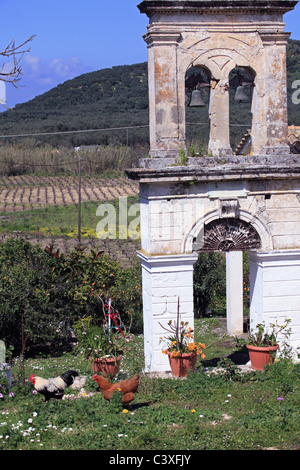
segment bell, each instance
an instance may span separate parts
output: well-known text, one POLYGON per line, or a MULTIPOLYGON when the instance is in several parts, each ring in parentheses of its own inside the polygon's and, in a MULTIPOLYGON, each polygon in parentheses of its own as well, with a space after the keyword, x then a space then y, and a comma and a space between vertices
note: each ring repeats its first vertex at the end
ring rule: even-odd
POLYGON ((190 107, 201 107, 205 106, 205 104, 202 98, 202 95, 200 90, 197 89, 192 92, 191 100, 189 104, 187 105, 190 107))
POLYGON ((248 97, 246 93, 245 92, 244 86, 241 85, 237 87, 234 99, 236 101, 242 102, 243 101, 248 101, 248 97))

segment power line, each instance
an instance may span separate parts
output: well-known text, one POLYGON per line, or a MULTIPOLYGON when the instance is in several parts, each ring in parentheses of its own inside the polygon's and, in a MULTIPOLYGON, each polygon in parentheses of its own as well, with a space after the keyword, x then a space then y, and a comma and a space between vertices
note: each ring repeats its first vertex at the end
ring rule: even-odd
MULTIPOLYGON (((69 160, 71 161, 48 164, 37 163, 35 164, 24 162, 17 163, 12 165, 13 168, 16 168, 20 166, 43 167, 51 167, 67 165, 71 164, 75 164, 77 163, 73 160, 69 160)), ((0 163, 7 164, 11 164, 11 162, 3 160, 0 160, 0 163)), ((97 163, 97 162, 89 160, 88 163, 97 163)))
MULTIPOLYGON (((186 122, 186 124, 193 125, 210 125, 210 122, 186 122)), ((250 126, 251 128, 251 124, 229 124, 229 127, 248 127, 250 126)))
MULTIPOLYGON (((53 135, 58 135, 78 133, 84 133, 99 132, 119 130, 137 129, 142 128, 149 128, 149 125, 142 125, 138 126, 129 126, 123 127, 103 128, 96 129, 74 130, 66 131, 46 132, 32 133, 22 134, 0 135, 0 138, 10 138, 29 137, 53 135)), ((209 122, 186 122, 186 124, 193 125, 209 125, 209 122)), ((229 124, 230 127, 247 127, 251 126, 251 124, 229 124)))
POLYGON ((97 132, 115 130, 133 129, 140 128, 147 128, 150 126, 148 125, 143 125, 139 126, 129 126, 123 127, 107 128, 93 129, 79 130, 65 131, 49 132, 33 133, 29 134, 5 135, 0 135, 0 138, 5 138, 26 137, 39 136, 52 135, 67 134, 76 133, 97 132))

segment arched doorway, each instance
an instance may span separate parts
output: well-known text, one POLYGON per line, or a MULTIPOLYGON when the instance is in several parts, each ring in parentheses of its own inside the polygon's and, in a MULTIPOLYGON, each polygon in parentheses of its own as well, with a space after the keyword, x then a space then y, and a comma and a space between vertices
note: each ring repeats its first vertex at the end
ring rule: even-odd
MULTIPOLYGON (((198 305, 199 295, 219 295, 221 303, 223 295, 227 299, 222 307, 226 309, 227 329, 228 333, 232 335, 242 333, 243 329, 245 308, 249 302, 250 276, 248 260, 248 252, 257 250, 261 248, 261 239, 256 229, 248 222, 240 219, 228 217, 211 221, 204 225, 204 229, 201 236, 194 238, 193 250, 199 253, 198 261, 194 264, 194 304, 196 309, 198 305), (210 265, 210 269, 214 269, 214 273, 209 277, 215 284, 215 289, 209 289, 205 292, 202 284, 199 289, 199 279, 196 277, 202 275, 205 271, 205 264, 210 265), (226 277, 222 280, 222 273, 226 277), (224 281, 227 284, 224 290, 224 281), (248 271, 245 272, 246 265, 248 271), (221 275, 220 269, 223 270, 221 275), (219 263, 219 267, 215 264, 219 263)), ((202 308, 206 307, 202 298, 202 308)), ((216 307, 217 303, 209 303, 216 307)))

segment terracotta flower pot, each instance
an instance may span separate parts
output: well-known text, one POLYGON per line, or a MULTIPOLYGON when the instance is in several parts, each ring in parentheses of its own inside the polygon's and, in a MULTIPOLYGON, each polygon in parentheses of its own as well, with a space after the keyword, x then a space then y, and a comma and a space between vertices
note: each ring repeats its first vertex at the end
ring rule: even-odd
POLYGON ((196 364, 197 358, 197 354, 193 353, 182 353, 182 354, 175 357, 172 357, 171 353, 168 351, 167 353, 169 357, 169 361, 171 369, 173 375, 179 377, 185 377, 187 376, 189 371, 194 371, 196 364))
POLYGON ((251 345, 247 345, 248 350, 249 352, 249 356, 253 369, 260 370, 264 370, 264 366, 270 363, 274 362, 276 351, 280 345, 276 344, 278 345, 272 346, 260 347, 251 345))
POLYGON ((99 373, 104 376, 107 377, 112 378, 119 372, 120 364, 122 359, 122 355, 119 355, 121 356, 110 358, 101 358, 91 359, 90 358, 92 367, 93 373, 99 373))

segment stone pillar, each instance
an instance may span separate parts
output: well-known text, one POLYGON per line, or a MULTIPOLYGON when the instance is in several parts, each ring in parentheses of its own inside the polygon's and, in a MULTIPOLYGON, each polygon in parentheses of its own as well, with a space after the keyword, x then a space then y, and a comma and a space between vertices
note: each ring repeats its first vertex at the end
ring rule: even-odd
POLYGON ((281 325, 285 319, 291 319, 293 327, 291 336, 289 341, 294 350, 300 347, 300 250, 275 250, 268 252, 251 252, 249 257, 250 267, 250 328, 254 330, 258 323, 264 322, 266 326, 276 322, 281 325))
POLYGON ((230 336, 241 334, 243 333, 243 251, 231 251, 226 253, 226 291, 227 313, 227 331, 230 336))
POLYGON ((177 313, 178 297, 180 302, 180 313, 182 321, 188 321, 192 329, 194 325, 193 284, 193 266, 199 257, 193 254, 189 255, 184 254, 176 255, 154 256, 149 256, 139 251, 138 255, 141 259, 142 267, 143 301, 144 337, 145 372, 164 372, 170 370, 168 356, 162 353, 164 345, 161 341, 162 337, 168 336, 168 333, 163 329, 161 325, 167 327, 169 320, 175 321, 177 313))
POLYGON ((217 82, 212 80, 212 84, 210 96, 210 136, 208 150, 214 156, 232 155, 232 150, 230 144, 229 117, 229 98, 228 85, 223 79, 217 82))
POLYGON ((286 44, 290 33, 285 33, 260 33, 265 51, 265 65, 263 81, 264 81, 264 96, 261 101, 260 106, 264 105, 264 111, 265 115, 263 121, 265 124, 265 141, 262 149, 262 153, 269 154, 285 154, 290 152, 287 142, 288 125, 287 106, 287 91, 286 84, 287 80, 286 73, 286 44))
POLYGON ((173 157, 178 155, 180 148, 183 144, 179 142, 179 120, 177 70, 176 66, 177 60, 177 47, 180 34, 176 33, 150 32, 145 36, 145 40, 148 46, 148 71, 149 93, 150 146, 150 153, 151 157, 173 157))

